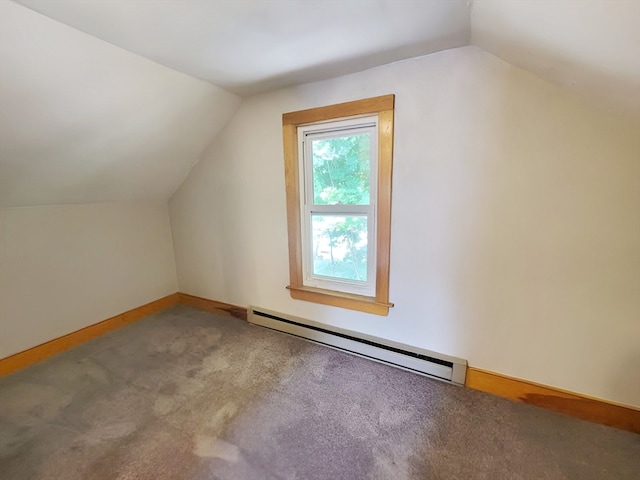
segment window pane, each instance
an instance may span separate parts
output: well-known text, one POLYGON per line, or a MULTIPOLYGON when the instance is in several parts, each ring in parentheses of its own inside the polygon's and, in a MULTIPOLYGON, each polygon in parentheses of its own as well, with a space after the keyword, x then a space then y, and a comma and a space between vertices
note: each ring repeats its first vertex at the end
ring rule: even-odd
POLYGON ((371 133, 364 133, 345 136, 312 140, 313 186, 314 205, 333 205, 337 204, 352 205, 368 205, 370 201, 369 185, 371 137, 371 133))
POLYGON ((312 215, 312 221, 313 275, 332 277, 347 280, 367 282, 367 216, 361 216, 312 215))

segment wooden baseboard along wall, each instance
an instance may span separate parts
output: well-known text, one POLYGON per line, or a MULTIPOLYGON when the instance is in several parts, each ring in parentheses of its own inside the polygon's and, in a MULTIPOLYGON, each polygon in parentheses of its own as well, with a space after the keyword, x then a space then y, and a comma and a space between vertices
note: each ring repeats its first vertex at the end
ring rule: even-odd
POLYGON ((179 293, 179 303, 198 309, 218 314, 235 317, 247 321, 247 308, 212 300, 183 293, 179 293))
POLYGON ((41 361, 101 335, 143 318, 147 316, 178 304, 182 304, 213 313, 230 316, 247 321, 247 309, 238 306, 177 292, 92 325, 7 357, 0 360, 0 376, 6 375, 41 361))
POLYGON ((575 417, 601 424, 640 433, 640 409, 628 406, 620 405, 603 400, 554 388, 480 369, 468 367, 465 387, 493 394, 504 398, 537 406, 575 417))
MULTIPOLYGON (((507 376, 469 366, 466 377, 466 387, 503 397, 512 400, 538 406, 586 420, 634 432, 640 434, 640 409, 617 404, 507 376)), ((175 305, 181 304, 205 311, 247 320, 247 308, 183 293, 175 293, 77 331, 0 360, 0 376, 14 372, 78 345, 98 336, 175 305)))
POLYGON ((179 294, 175 293, 154 301, 68 334, 2 359, 0 359, 0 376, 14 372, 78 345, 87 341, 145 317, 178 304, 179 300, 179 294))

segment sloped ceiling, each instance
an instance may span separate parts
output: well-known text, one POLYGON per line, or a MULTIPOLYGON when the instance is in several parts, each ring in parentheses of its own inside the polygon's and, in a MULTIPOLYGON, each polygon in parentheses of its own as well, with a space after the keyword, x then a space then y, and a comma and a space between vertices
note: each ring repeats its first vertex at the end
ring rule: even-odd
POLYGON ((243 96, 289 85, 322 79, 470 43, 553 82, 559 83, 608 107, 640 117, 640 3, 636 0, 473 0, 353 0, 334 3, 322 0, 156 0, 134 1, 88 0, 0 0, 0 205, 38 205, 170 197, 199 156, 233 114, 243 96))
POLYGON ((172 70, 43 16, 14 3, 0 0, 0 206, 20 206, 86 203, 167 198, 177 189, 203 151, 234 112, 240 101, 239 97, 211 84, 172 70))
POLYGON ((21 3, 52 18, 164 65, 244 95, 279 87, 359 71, 398 60, 469 44, 469 13, 466 0, 412 0, 399 2, 395 0, 353 0, 337 1, 315 0, 155 0, 133 1, 89 0, 16 0, 21 3))
POLYGON ((471 43, 513 64, 528 70, 546 79, 574 90, 606 106, 640 116, 640 0, 577 0, 573 1, 523 0, 513 1, 475 0, 471 8, 471 43))

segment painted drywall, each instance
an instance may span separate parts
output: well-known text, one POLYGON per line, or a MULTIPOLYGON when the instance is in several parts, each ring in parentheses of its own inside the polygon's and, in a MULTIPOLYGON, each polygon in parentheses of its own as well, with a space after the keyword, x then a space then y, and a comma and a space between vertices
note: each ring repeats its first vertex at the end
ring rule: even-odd
POLYGON ((0 208, 0 358, 13 354, 103 320, 178 291, 177 285, 167 201, 129 202, 64 206, 0 208))
POLYGON ((232 115, 240 101, 238 97, 213 85, 170 69, 67 26, 10 1, 2 0, 0 4, 0 206, 23 206, 159 199, 168 199, 183 181, 206 147, 232 115))
POLYGON ((473 366, 621 403, 640 405, 640 274, 640 195, 637 187, 640 176, 640 125, 637 118, 610 116, 569 91, 546 82, 472 46, 409 60, 353 75, 248 98, 169 202, 180 291, 240 305, 256 305, 467 359, 473 366), (389 93, 396 95, 390 299, 396 305, 386 318, 293 300, 288 295, 288 255, 281 125, 281 113, 389 93))
POLYGON ((466 0, 440 0, 401 2, 390 0, 350 0, 346 2, 328 2, 324 0, 286 1, 204 1, 156 0, 132 1, 92 0, 84 3, 74 0, 14 0, 59 21, 150 59, 244 95, 351 73, 398 60, 468 44, 469 34, 469 8, 466 0))
POLYGON ((603 107, 640 114, 640 2, 633 0, 546 1, 534 0, 505 1, 501 0, 474 0, 471 6, 471 43, 509 62, 566 87, 587 95, 601 103, 603 107))
POLYGON ((155 0, 115 2, 111 0, 13 0, 19 3, 87 33, 181 71, 244 95, 325 79, 441 50, 472 44, 547 79, 583 93, 614 109, 639 111, 640 103, 640 2, 636 0, 433 0, 426 1, 362 0, 331 2, 321 0, 252 2, 155 0))

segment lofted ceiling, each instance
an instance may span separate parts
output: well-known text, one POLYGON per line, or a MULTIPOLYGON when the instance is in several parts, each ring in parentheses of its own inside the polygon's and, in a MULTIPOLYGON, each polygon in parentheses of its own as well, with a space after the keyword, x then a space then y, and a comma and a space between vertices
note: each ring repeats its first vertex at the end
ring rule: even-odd
POLYGON ((240 98, 216 86, 167 68, 36 13, 12 2, 0 0, 0 206, 23 206, 159 199, 166 199, 176 190, 211 141, 232 115, 240 102, 240 98))
POLYGON ((348 0, 342 1, 310 0, 186 0, 154 0, 134 1, 86 0, 16 0, 22 4, 59 21, 149 59, 243 95, 280 87, 354 72, 399 60, 468 44, 470 20, 466 0, 421 0, 395 1, 348 0))
POLYGON ((11 206, 168 198, 232 115, 244 96, 286 86, 332 77, 446 49, 473 44, 539 76, 587 96, 605 106, 640 117, 640 0, 349 0, 337 1, 315 0, 0 0, 0 205, 11 206))
POLYGON ((640 0, 516 0, 474 0, 471 10, 471 43, 511 63, 550 81, 575 90, 603 105, 640 117, 640 0))

